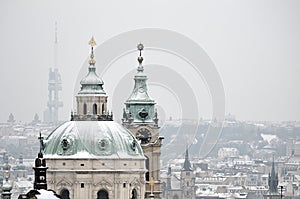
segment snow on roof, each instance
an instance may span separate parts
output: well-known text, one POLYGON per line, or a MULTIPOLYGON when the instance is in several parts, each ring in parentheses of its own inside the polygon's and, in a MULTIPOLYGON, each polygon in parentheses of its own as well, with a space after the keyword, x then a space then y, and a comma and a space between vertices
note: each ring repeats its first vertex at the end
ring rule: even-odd
POLYGON ((27 181, 21 180, 23 181, 16 181, 14 182, 14 186, 17 187, 21 188, 22 187, 29 188, 27 187, 32 187, 33 183, 32 185, 32 182, 25 180, 27 181))
POLYGON ((274 140, 278 140, 278 137, 276 135, 266 134, 261 134, 262 137, 264 141, 267 141, 270 145, 271 140, 276 139, 274 140))
POLYGON ((37 199, 55 199, 59 198, 53 191, 49 190, 44 190, 42 189, 37 191, 41 194, 36 194, 37 199))

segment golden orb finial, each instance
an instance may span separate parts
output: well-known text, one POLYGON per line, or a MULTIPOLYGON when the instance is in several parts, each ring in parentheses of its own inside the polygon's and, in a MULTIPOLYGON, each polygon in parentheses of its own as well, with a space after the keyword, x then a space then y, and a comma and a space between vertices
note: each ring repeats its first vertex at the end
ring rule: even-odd
POLYGON ((93 47, 97 44, 96 43, 93 36, 92 37, 89 42, 89 44, 92 48, 93 47))

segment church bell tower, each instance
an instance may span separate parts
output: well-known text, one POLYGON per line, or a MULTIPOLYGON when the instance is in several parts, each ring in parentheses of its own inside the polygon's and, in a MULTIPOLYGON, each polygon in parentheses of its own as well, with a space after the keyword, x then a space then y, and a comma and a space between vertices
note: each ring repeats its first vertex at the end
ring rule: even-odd
POLYGON ((123 126, 127 128, 140 142, 143 152, 146 157, 146 169, 148 170, 146 174, 146 191, 145 198, 161 198, 160 166, 160 158, 162 142, 163 137, 159 135, 158 116, 157 111, 155 108, 155 101, 149 97, 147 90, 147 77, 144 73, 142 51, 144 47, 143 44, 138 44, 137 48, 140 51, 138 59, 137 58, 139 64, 137 70, 137 72, 134 78, 135 83, 133 91, 128 99, 125 103, 125 107, 123 110, 123 115, 122 122, 123 126))

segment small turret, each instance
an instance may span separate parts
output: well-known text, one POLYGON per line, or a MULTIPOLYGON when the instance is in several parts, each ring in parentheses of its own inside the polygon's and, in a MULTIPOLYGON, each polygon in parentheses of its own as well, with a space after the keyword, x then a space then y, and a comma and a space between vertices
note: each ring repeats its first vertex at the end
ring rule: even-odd
POLYGON ((42 148, 43 147, 41 133, 39 138, 41 143, 40 146, 40 153, 39 151, 38 156, 35 160, 35 167, 33 167, 35 174, 34 185, 34 189, 36 190, 43 189, 47 190, 46 173, 46 169, 47 171, 48 167, 46 167, 46 161, 43 157, 42 148))

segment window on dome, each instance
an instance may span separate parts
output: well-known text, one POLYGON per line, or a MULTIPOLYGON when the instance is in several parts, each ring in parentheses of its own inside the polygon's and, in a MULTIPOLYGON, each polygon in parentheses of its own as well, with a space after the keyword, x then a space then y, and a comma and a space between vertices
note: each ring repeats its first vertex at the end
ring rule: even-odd
POLYGON ((68 149, 69 145, 69 143, 67 139, 63 139, 61 144, 64 151, 68 149))

